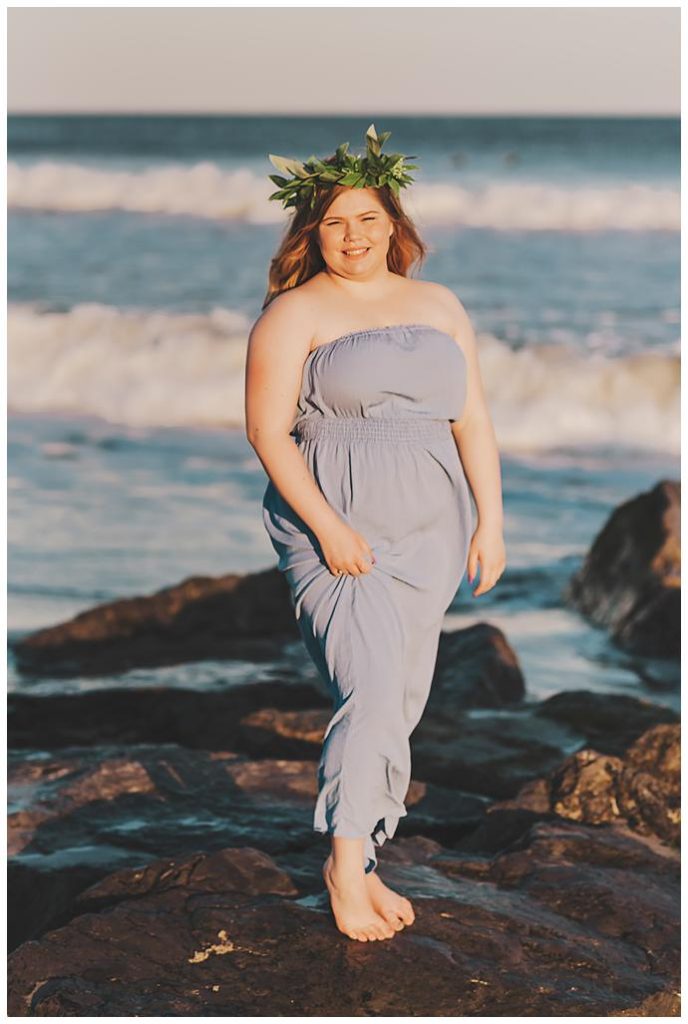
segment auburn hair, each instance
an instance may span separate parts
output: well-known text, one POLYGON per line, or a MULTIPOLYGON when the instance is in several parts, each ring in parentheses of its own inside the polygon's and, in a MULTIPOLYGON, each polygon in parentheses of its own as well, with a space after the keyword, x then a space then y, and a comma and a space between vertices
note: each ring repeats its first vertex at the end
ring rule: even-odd
MULTIPOLYGON (((347 187, 340 184, 329 185, 325 183, 316 186, 315 201, 312 209, 306 204, 296 207, 277 252, 270 262, 267 291, 262 306, 263 310, 281 293, 304 283, 326 267, 317 239, 317 228, 333 201, 347 187)), ((393 232, 390 238, 387 256, 387 265, 389 270, 402 276, 408 276, 409 270, 416 264, 419 269, 427 254, 427 247, 421 239, 413 223, 403 209, 398 198, 388 185, 378 187, 370 187, 393 222, 393 232)))

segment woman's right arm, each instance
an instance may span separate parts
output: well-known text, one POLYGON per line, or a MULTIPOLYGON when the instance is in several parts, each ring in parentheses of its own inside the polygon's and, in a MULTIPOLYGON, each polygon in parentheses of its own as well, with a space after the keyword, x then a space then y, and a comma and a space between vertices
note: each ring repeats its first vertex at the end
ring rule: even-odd
POLYGON ((337 569, 357 575, 369 571, 372 552, 364 539, 341 518, 324 497, 294 440, 290 435, 298 400, 304 363, 309 353, 310 337, 303 325, 309 321, 303 304, 292 295, 274 299, 252 328, 249 336, 245 375, 245 409, 246 435, 277 491, 319 540, 329 568, 333 571, 337 569))
POLYGON ((272 482, 287 503, 318 536, 339 517, 323 495, 290 433, 298 400, 304 361, 309 353, 310 339, 302 327, 306 321, 298 302, 280 304, 280 297, 274 299, 254 325, 249 336, 246 358, 245 398, 246 436, 272 482))

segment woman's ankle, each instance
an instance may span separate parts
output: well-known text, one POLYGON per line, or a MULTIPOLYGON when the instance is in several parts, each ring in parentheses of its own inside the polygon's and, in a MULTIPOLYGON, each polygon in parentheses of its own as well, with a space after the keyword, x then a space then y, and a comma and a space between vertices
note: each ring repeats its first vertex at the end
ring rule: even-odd
POLYGON ((363 848, 364 842, 363 838, 354 840, 333 837, 332 849, 324 865, 333 878, 340 882, 359 882, 365 879, 365 868, 363 848))

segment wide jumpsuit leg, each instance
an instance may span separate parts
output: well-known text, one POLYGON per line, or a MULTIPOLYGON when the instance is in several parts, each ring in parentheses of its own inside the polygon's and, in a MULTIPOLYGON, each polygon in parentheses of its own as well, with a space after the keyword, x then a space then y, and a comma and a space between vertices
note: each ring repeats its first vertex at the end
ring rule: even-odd
MULTIPOLYGON (((442 503, 431 525, 391 546, 382 539, 368 536, 376 561, 368 574, 335 576, 331 573, 311 532, 302 524, 297 532, 286 508, 274 491, 265 511, 265 520, 290 585, 297 622, 309 653, 330 690, 334 711, 326 729, 318 770, 318 792, 313 821, 314 830, 337 836, 364 839, 363 859, 366 872, 377 866, 376 848, 394 836, 400 818, 407 814, 404 802, 411 776, 410 735, 420 719, 430 692, 443 616, 460 581, 462 533, 450 500, 442 503)), ((306 437, 336 435, 340 442, 350 434, 352 440, 369 435, 379 441, 402 445, 447 443, 448 422, 435 420, 340 420, 308 421, 306 437)), ((394 500, 401 493, 399 480, 389 483, 394 500)), ((311 452, 314 474, 318 476, 317 457, 311 452)), ((384 462, 385 450, 375 449, 384 462)))

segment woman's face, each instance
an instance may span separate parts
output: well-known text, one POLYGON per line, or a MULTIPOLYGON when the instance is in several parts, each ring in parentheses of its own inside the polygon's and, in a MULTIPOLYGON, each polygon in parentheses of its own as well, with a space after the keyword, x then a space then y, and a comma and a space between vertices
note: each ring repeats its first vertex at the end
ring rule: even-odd
POLYGON ((389 241, 394 229, 392 221, 373 190, 346 188, 338 194, 327 210, 318 227, 318 239, 323 259, 332 270, 345 276, 350 275, 364 276, 386 264, 389 241))

